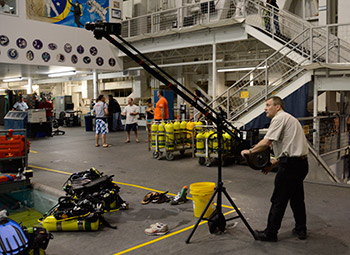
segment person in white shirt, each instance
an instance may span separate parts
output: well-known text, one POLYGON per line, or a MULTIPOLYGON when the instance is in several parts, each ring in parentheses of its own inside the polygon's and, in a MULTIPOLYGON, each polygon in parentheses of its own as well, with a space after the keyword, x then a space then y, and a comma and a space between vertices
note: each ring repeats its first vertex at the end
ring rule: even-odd
POLYGON ((135 133, 136 141, 138 143, 140 142, 138 136, 138 123, 137 125, 139 114, 139 107, 133 104, 133 98, 128 98, 128 106, 125 107, 123 113, 124 116, 126 116, 126 124, 125 128, 127 136, 127 141, 126 139, 125 143, 130 143, 130 132, 132 129, 135 133))
POLYGON ((19 101, 14 104, 12 110, 21 111, 26 111, 28 110, 28 106, 24 101, 23 97, 21 95, 19 101))
POLYGON ((5 2, 4 0, 0 0, 0 13, 6 13, 10 14, 11 13, 10 8, 5 2))
POLYGON ((271 201, 271 206, 266 229, 262 231, 255 231, 256 238, 261 241, 265 241, 276 242, 278 233, 288 202, 292 210, 295 221, 295 227, 292 231, 293 234, 298 236, 299 239, 303 240, 307 238, 306 215, 303 182, 308 172, 308 163, 307 159, 308 149, 308 144, 302 127, 300 123, 295 117, 284 111, 284 107, 283 100, 276 96, 267 99, 265 108, 266 116, 272 119, 268 130, 265 136, 259 143, 249 150, 243 150, 241 153, 243 157, 247 154, 258 152, 265 150, 272 144, 273 150, 276 158, 271 161, 271 165, 261 170, 265 174, 271 171, 273 167, 278 166, 278 171, 275 178, 275 185, 271 201))

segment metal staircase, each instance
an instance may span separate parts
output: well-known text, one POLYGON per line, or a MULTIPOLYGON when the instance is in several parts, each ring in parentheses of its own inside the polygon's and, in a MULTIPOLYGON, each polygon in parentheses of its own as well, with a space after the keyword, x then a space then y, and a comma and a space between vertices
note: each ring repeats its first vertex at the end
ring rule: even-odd
POLYGON ((261 1, 248 0, 246 3, 246 10, 245 25, 247 33, 262 41, 276 49, 274 53, 237 81, 211 102, 211 106, 217 109, 220 107, 226 111, 228 120, 235 122, 238 127, 245 124, 260 114, 264 111, 264 102, 266 98, 272 95, 278 95, 284 98, 311 80, 312 75, 311 71, 306 71, 305 66, 315 63, 335 63, 350 62, 350 48, 349 44, 339 38, 326 27, 316 27, 296 16, 284 10, 278 10, 271 6, 267 6, 261 1), (266 30, 266 18, 270 18, 270 31, 266 30), (274 17, 278 17, 279 33, 274 24, 274 17))

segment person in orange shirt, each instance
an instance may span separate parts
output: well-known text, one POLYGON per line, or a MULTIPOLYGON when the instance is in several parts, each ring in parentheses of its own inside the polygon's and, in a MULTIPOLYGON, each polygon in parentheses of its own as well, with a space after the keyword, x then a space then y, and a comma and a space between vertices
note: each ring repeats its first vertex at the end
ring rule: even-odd
POLYGON ((157 96, 159 99, 156 105, 156 107, 154 111, 154 119, 155 121, 159 121, 168 120, 169 118, 169 116, 168 103, 166 99, 163 95, 163 91, 159 90, 158 89, 157 96))

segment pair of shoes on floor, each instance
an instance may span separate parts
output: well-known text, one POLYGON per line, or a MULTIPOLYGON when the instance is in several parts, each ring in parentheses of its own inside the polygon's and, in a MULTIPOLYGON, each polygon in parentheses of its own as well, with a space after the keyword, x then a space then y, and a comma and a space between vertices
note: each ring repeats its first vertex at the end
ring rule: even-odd
POLYGON ((181 193, 179 192, 173 199, 172 197, 170 204, 173 205, 177 205, 182 204, 187 202, 187 197, 186 199, 187 193, 186 191, 181 197, 181 193))
POLYGON ((292 231, 293 235, 295 235, 299 238, 297 239, 304 240, 307 238, 307 232, 304 230, 296 230, 295 227, 292 231))
POLYGON ((146 194, 144 198, 141 202, 141 204, 145 205, 151 202, 154 203, 158 203, 158 204, 162 203, 166 203, 170 201, 169 197, 165 195, 169 192, 167 191, 162 193, 158 192, 150 192, 146 194))
POLYGON ((152 236, 159 236, 167 234, 169 230, 167 224, 161 223, 150 224, 150 228, 145 229, 145 234, 152 236))

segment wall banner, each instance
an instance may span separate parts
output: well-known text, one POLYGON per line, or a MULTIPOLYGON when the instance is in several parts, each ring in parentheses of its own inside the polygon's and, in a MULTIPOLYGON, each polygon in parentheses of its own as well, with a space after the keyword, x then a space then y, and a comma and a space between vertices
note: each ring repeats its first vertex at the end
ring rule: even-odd
POLYGON ((26 0, 27 18, 35 20, 75 27, 84 27, 85 23, 90 22, 94 22, 98 20, 101 20, 105 22, 109 22, 110 11, 109 8, 109 0, 26 0))

